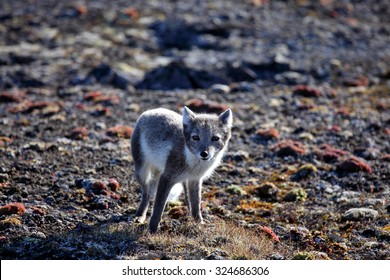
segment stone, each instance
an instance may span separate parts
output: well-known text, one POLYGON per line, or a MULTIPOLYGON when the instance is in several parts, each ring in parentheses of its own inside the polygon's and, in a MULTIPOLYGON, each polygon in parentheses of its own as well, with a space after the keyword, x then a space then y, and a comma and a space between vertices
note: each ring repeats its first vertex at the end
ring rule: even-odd
POLYGON ((228 85, 220 84, 215 84, 211 86, 211 89, 213 93, 221 94, 225 94, 229 93, 231 89, 230 88, 228 85))
POLYGON ((373 220, 377 218, 378 218, 379 214, 378 211, 368 208, 352 208, 348 210, 342 215, 342 218, 345 220, 357 221, 360 220, 373 220))
POLYGON ((137 89, 163 90, 186 89, 205 89, 210 87, 215 84, 226 84, 225 80, 211 72, 204 70, 193 69, 186 66, 182 61, 175 61, 165 66, 160 66, 146 73, 143 80, 136 84, 137 89))

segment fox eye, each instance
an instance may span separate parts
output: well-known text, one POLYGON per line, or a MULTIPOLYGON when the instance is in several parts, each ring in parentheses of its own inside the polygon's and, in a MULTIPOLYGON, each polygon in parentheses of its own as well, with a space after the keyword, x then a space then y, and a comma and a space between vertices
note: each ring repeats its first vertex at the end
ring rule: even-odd
POLYGON ((214 141, 219 141, 220 137, 215 135, 216 136, 212 136, 211 140, 214 141))
POLYGON ((199 139, 201 138, 197 135, 193 135, 192 138, 192 140, 197 141, 201 140, 199 139))

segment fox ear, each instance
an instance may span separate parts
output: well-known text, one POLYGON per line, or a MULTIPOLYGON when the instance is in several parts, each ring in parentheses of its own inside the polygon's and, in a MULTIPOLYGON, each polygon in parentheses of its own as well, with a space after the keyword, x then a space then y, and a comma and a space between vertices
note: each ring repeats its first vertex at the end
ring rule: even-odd
POLYGON ((231 109, 228 109, 225 111, 218 117, 220 122, 224 125, 230 128, 232 127, 233 122, 233 118, 231 109))
POLYGON ((183 125, 188 125, 192 122, 195 117, 195 113, 191 111, 188 107, 184 106, 183 111, 182 109, 183 117, 183 125))

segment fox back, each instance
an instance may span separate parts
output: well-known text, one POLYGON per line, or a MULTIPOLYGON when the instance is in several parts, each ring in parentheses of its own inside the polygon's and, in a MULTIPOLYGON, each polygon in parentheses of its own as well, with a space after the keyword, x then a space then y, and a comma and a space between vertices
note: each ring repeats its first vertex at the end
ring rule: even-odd
POLYGON ((206 114, 196 114, 186 107, 184 107, 182 116, 172 111, 162 108, 147 111, 141 115, 136 124, 131 141, 131 146, 135 167, 136 177, 142 188, 142 196, 141 203, 136 215, 138 221, 144 222, 150 199, 155 198, 155 203, 149 231, 156 231, 169 193, 174 184, 183 184, 186 192, 187 203, 194 217, 201 220, 201 216, 199 211, 200 197, 200 190, 203 179, 211 175, 220 162, 231 136, 232 116, 231 109, 227 110, 219 116, 206 114))

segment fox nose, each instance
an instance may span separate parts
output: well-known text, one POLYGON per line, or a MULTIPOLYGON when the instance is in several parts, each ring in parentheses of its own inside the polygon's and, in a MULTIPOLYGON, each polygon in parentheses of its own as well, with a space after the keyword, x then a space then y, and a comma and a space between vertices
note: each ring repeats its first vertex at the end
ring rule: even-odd
POLYGON ((207 158, 209 155, 210 154, 206 151, 202 151, 200 154, 202 158, 203 159, 207 159, 207 158))

